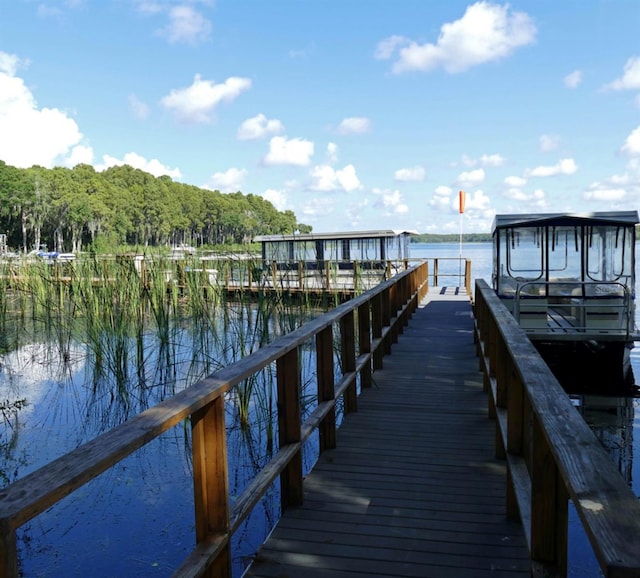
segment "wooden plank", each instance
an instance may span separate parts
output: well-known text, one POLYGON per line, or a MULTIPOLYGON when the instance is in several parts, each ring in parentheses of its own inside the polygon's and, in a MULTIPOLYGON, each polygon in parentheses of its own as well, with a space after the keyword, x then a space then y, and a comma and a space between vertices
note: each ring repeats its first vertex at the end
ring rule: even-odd
POLYGON ((287 511, 249 570, 246 576, 421 576, 529 576, 530 565, 525 537, 519 523, 506 519, 506 464, 493 456, 494 425, 488 418, 482 376, 477 369, 469 300, 463 301, 431 301, 417 310, 382 369, 373 374, 372 388, 363 391, 358 401, 358 412, 346 416, 337 434, 337 448, 323 453, 304 483, 304 505, 287 511))

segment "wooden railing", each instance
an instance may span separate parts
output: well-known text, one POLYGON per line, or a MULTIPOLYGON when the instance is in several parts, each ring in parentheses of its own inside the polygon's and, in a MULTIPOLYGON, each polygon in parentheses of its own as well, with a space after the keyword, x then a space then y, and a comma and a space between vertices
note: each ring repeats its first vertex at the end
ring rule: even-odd
POLYGON ((451 286, 464 287, 468 295, 472 295, 472 279, 471 260, 463 257, 430 257, 426 258, 412 258, 408 260, 411 263, 426 260, 429 264, 429 285, 433 287, 447 285, 451 286))
POLYGON ((490 415, 496 419, 496 454, 507 461, 507 514, 522 521, 528 542, 534 575, 567 575, 568 499, 572 500, 605 577, 640 576, 640 503, 584 420, 516 321, 485 281, 477 280, 475 294, 476 337, 485 387, 489 391, 490 415))
POLYGON ((21 479, 0 491, 0 578, 19 576, 16 530, 33 518, 171 428, 190 417, 192 437, 196 547, 174 574, 178 576, 209 576, 222 577, 231 575, 231 537, 276 479, 280 478, 282 510, 302 502, 302 445, 315 430, 319 431, 320 452, 336 445, 336 401, 343 397, 346 414, 357 410, 357 376, 363 388, 370 387, 372 370, 381 368, 383 355, 388 353, 428 288, 428 265, 423 263, 400 274, 238 361, 21 479), (225 421, 225 393, 272 363, 276 364, 279 450, 230 506, 225 421), (301 346, 315 339, 318 403, 314 411, 301 423, 299 396, 300 390, 299 354, 301 346), (334 354, 338 356, 341 375, 335 383, 334 354), (334 336, 334 325, 340 329, 334 336))

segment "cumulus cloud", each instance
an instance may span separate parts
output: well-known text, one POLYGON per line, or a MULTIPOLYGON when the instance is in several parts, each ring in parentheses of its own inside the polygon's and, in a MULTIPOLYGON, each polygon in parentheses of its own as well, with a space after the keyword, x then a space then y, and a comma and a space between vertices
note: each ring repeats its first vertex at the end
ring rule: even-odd
POLYGON ((494 154, 484 154, 478 158, 474 158, 470 156, 466 155, 462 155, 462 164, 469 167, 473 167, 479 165, 485 167, 499 167, 505 165, 506 159, 501 155, 496 153, 494 154))
POLYGON ((447 186, 441 185, 434 190, 434 195, 429 202, 430 206, 431 206, 437 209, 446 209, 450 206, 452 197, 453 189, 447 186))
POLYGON ((173 113, 181 121, 186 122, 205 123, 211 121, 211 115, 215 108, 223 102, 230 102, 234 100, 243 92, 249 89, 252 83, 250 79, 238 77, 230 77, 221 85, 201 78, 200 74, 196 74, 193 83, 188 87, 181 89, 174 89, 166 96, 161 99, 162 106, 173 113))
POLYGON ((272 189, 267 189, 261 196, 272 204, 278 211, 282 211, 286 210, 287 206, 287 197, 285 192, 280 190, 272 189))
POLYGON ((184 43, 194 45, 209 39, 211 34, 211 22, 191 5, 186 4, 170 7, 168 10, 169 23, 157 33, 163 37, 171 44, 184 43))
POLYGON ((406 182, 420 182, 424 180, 426 175, 426 172, 423 166, 416 165, 416 166, 409 168, 402 168, 395 171, 394 175, 395 181, 406 182))
POLYGON ((578 167, 574 160, 574 159, 561 159, 557 164, 550 166, 539 166, 533 169, 527 169, 525 173, 527 177, 546 177, 560 175, 571 175, 577 172, 578 167))
POLYGON ((573 89, 578 87, 582 81, 582 73, 580 70, 576 70, 565 76, 563 80, 565 87, 573 89))
POLYGON ((623 74, 621 77, 606 85, 605 88, 611 90, 640 90, 640 56, 635 56, 628 59, 624 67, 623 74))
POLYGON ((526 13, 511 11, 508 4, 502 6, 483 1, 469 6, 463 16, 458 20, 442 25, 436 44, 427 43, 421 44, 400 36, 393 36, 383 40, 378 45, 374 56, 380 59, 389 59, 396 57, 392 70, 396 73, 411 71, 428 71, 441 68, 450 73, 460 73, 474 66, 504 58, 512 54, 517 48, 534 43, 537 31, 534 22, 526 13))
POLYGON ((532 193, 526 192, 519 188, 514 186, 506 190, 503 195, 507 198, 518 202, 520 207, 524 204, 531 208, 541 209, 546 207, 548 205, 545 192, 541 189, 537 189, 532 193))
POLYGON ((540 150, 546 152, 554 150, 559 146, 560 137, 556 135, 550 135, 544 134, 540 136, 539 141, 540 150))
POLYGON ((81 145, 77 145, 72 149, 70 154, 65 158, 64 162, 65 166, 72 168, 79 164, 93 164, 94 153, 92 147, 81 145))
POLYGON ((350 117, 342 120, 338 127, 337 132, 340 134, 344 135, 363 134, 369 132, 371 128, 371 120, 365 117, 350 117))
MULTIPOLYGON (((481 190, 477 190, 466 194, 465 212, 470 212, 477 211, 482 212, 487 210, 490 205, 490 198, 481 190)), ((451 206, 457 212, 459 207, 457 197, 454 197, 451 206)))
POLYGON ((456 181, 459 186, 463 187, 472 187, 484 181, 485 177, 485 172, 483 168, 480 168, 469 171, 465 171, 459 174, 456 181))
POLYGON ((147 172, 157 177, 165 175, 175 178, 181 178, 181 173, 179 169, 171 169, 164 165, 157 159, 148 160, 144 157, 134 152, 130 152, 125 154, 123 159, 118 159, 109 155, 103 155, 103 163, 95 166, 96 171, 101 171, 113 166, 120 166, 127 165, 147 172))
POLYGON ((302 213, 306 216, 311 217, 326 216, 332 213, 334 208, 334 200, 329 197, 325 197, 321 198, 314 198, 303 204, 302 209, 302 213))
POLYGON ((24 168, 37 164, 49 168, 63 161, 82 140, 83 136, 77 124, 67 113, 56 108, 39 108, 33 95, 20 77, 16 76, 19 68, 27 64, 14 55, 0 52, 0 136, 0 159, 13 166, 24 168))
POLYGON ((593 188, 586 190, 583 194, 584 200, 609 203, 623 200, 627 195, 627 190, 620 188, 606 188, 599 185, 593 188))
POLYGON ((312 169, 311 174, 313 181, 309 188, 315 191, 322 191, 327 192, 341 190, 347 192, 351 192, 363 188, 357 176, 355 167, 350 164, 341 169, 337 170, 328 165, 322 165, 316 166, 312 169))
POLYGON ((309 165, 311 157, 314 153, 314 142, 299 138, 289 139, 285 137, 276 136, 270 139, 269 151, 262 161, 267 166, 283 165, 304 166, 309 165))
POLYGON ((269 119, 261 113, 256 116, 245 120, 240 126, 237 132, 237 138, 240 140, 255 140, 279 134, 284 131, 284 125, 279 119, 269 119))
POLYGON ((525 185, 527 181, 526 179, 521 177, 515 176, 509 176, 504 179, 504 183, 507 185, 511 187, 521 187, 525 185))
POLYGON ((233 167, 223 172, 215 172, 210 178, 207 188, 218 190, 225 193, 241 191, 245 178, 248 173, 246 169, 240 169, 233 167))
POLYGON ((630 134, 625 141, 622 147, 622 152, 626 154, 631 156, 640 155, 640 126, 633 130, 630 134))
POLYGON ((332 142, 329 142, 327 146, 327 162, 330 164, 337 162, 337 158, 338 148, 336 144, 332 142))
POLYGON ((409 209, 407 204, 405 203, 402 195, 399 190, 385 190, 376 188, 372 192, 378 197, 374 205, 375 207, 383 210, 385 216, 389 216, 408 213, 409 209))

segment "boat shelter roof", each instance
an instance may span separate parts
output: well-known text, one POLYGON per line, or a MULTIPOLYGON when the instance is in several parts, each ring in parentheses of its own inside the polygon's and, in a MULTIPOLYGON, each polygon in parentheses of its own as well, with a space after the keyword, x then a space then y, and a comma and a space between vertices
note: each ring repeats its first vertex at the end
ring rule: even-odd
POLYGON ((381 238, 396 237, 406 235, 416 235, 418 231, 404 230, 391 230, 350 231, 346 232, 312 233, 298 234, 261 235, 254 238, 254 242, 308 241, 355 239, 381 238))
POLYGON ((511 227, 562 226, 571 226, 583 224, 588 225, 617 225, 632 226, 640 222, 638 211, 614 211, 610 212, 574 213, 531 213, 495 215, 492 227, 492 235, 499 229, 511 227))

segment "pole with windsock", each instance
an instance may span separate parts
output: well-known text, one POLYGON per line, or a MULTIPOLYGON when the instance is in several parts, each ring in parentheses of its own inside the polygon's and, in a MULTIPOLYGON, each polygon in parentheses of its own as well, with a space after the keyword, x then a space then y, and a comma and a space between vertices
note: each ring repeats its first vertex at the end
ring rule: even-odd
POLYGON ((459 253, 459 283, 463 282, 462 281, 462 248, 463 240, 462 242, 463 234, 463 215, 465 207, 466 194, 463 190, 459 190, 459 203, 460 225, 460 230, 459 253))

